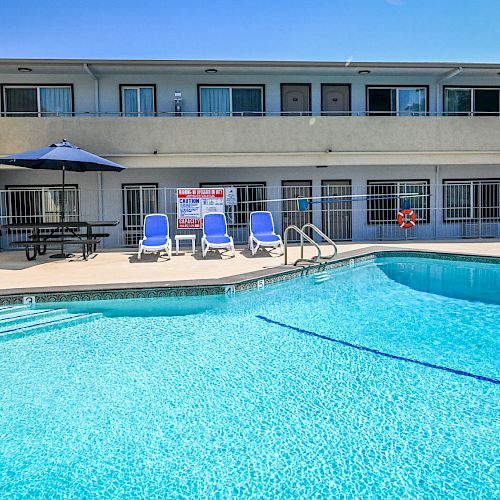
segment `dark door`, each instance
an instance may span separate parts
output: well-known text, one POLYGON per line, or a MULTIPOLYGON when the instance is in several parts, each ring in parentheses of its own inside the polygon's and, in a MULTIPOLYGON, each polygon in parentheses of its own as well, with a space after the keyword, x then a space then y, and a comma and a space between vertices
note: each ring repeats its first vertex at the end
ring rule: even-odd
POLYGON ((310 113, 310 84, 282 84, 281 89, 281 95, 282 113, 286 115, 297 115, 310 113))
POLYGON ((347 115, 350 110, 350 85, 330 85, 324 84, 322 87, 322 114, 336 116, 347 115))

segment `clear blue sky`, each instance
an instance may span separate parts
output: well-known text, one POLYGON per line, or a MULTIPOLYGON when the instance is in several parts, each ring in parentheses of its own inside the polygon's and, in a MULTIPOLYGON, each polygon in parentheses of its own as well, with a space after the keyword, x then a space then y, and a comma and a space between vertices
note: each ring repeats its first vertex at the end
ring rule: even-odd
POLYGON ((500 62, 500 0, 301 0, 176 0, 65 0, 4 0, 1 10, 2 26, 1 32, 0 57, 71 58, 226 59, 345 60, 351 57, 355 61, 433 61, 500 62))

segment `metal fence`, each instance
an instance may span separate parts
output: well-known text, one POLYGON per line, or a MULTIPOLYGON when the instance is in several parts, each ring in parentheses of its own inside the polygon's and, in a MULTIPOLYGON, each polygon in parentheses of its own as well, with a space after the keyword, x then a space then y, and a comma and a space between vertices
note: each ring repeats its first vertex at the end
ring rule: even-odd
MULTIPOLYGON (((310 221, 336 241, 373 241, 478 238, 500 238, 500 180, 447 181, 434 186, 424 181, 369 182, 363 185, 351 185, 349 181, 331 180, 317 185, 307 181, 284 182, 279 186, 268 186, 263 183, 230 184, 237 190, 237 204, 225 208, 229 233, 239 245, 248 241, 248 225, 250 212, 257 210, 268 210, 272 212, 276 231, 280 233, 288 226, 294 224, 300 227, 310 221), (413 210, 416 216, 416 225, 407 229, 401 228, 398 222, 398 212, 405 208, 413 210), (299 210, 298 198, 305 200, 299 210)), ((67 186, 65 198, 66 221, 118 220, 120 225, 110 230, 110 236, 103 241, 106 248, 136 247, 142 237, 144 216, 149 213, 166 213, 169 219, 172 235, 194 233, 200 236, 201 230, 177 229, 177 192, 175 188, 158 188, 152 184, 125 185, 122 189, 100 191, 79 189, 75 186, 67 186)), ((51 222, 58 221, 63 195, 59 186, 36 188, 17 187, 0 191, 0 224, 51 222)), ((12 241, 29 238, 29 231, 3 228, 0 240, 2 249, 7 249, 12 241)), ((230 186, 222 184, 205 184, 200 187, 230 186)))
POLYGON ((328 110, 312 111, 308 110, 300 111, 153 111, 149 112, 129 111, 124 112, 116 111, 105 112, 101 111, 46 111, 5 111, 0 111, 0 117, 18 118, 29 117, 51 118, 58 117, 111 117, 140 118, 163 117, 199 117, 203 118, 212 117, 302 117, 322 116, 337 117, 350 116, 359 117, 372 116, 395 117, 466 117, 483 116, 500 117, 499 111, 410 111, 406 110, 398 111, 348 110, 334 111, 328 110))

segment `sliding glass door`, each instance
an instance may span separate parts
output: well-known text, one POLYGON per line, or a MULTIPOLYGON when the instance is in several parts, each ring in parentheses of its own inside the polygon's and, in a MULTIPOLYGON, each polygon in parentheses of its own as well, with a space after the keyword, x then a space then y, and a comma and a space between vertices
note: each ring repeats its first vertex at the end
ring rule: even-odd
POLYGON ((226 86, 203 86, 199 88, 200 110, 201 116, 255 116, 262 115, 263 109, 263 88, 259 87, 252 87, 240 86, 236 87, 226 86))

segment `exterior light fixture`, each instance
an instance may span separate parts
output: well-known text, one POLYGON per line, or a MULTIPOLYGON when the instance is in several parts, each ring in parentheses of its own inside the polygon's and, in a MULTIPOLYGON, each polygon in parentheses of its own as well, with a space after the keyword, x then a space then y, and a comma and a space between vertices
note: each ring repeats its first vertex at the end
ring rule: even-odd
POLYGON ((33 71, 32 70, 31 68, 23 67, 19 67, 17 68, 18 72, 28 73, 33 71))
POLYGON ((208 68, 210 69, 206 69, 205 72, 209 74, 213 74, 217 73, 218 70, 213 68, 208 68))
POLYGON ((360 70, 359 69, 358 74, 362 75, 366 75, 371 73, 371 71, 369 70, 360 70))

